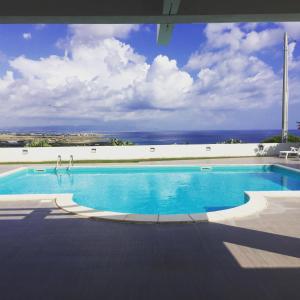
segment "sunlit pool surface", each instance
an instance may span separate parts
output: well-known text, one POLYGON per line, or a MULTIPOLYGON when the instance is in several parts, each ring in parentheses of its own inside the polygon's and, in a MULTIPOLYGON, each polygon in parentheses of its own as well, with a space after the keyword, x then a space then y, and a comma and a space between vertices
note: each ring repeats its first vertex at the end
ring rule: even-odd
POLYGON ((267 191, 300 190, 300 173, 295 171, 285 169, 278 166, 261 165, 259 166, 214 166, 208 169, 197 166, 173 166, 159 167, 155 166, 131 167, 119 167, 73 168, 69 171, 62 169, 57 171, 53 168, 41 170, 33 169, 25 169, 0 178, 0 194, 30 194, 73 193, 73 200, 80 205, 100 210, 140 214, 178 214, 216 211, 231 208, 244 204, 247 200, 244 191, 267 191))

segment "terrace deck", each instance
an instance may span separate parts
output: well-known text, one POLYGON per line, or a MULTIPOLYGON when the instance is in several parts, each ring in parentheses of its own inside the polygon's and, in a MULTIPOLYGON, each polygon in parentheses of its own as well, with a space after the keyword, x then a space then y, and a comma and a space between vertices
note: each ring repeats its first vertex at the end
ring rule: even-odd
MULTIPOLYGON (((234 219, 220 223, 168 224, 129 224, 88 220, 65 212, 59 209, 50 201, 0 201, 0 299, 179 299, 273 299, 298 299, 300 291, 300 199, 287 198, 285 199, 268 199, 268 208, 256 215, 241 219, 234 219)), ((273 158, 209 160, 211 164, 226 163, 260 163, 282 162, 300 168, 300 162, 273 158)), ((15 166, 1 166, 2 171, 15 166)), ((203 164, 205 159, 198 162, 203 164)))

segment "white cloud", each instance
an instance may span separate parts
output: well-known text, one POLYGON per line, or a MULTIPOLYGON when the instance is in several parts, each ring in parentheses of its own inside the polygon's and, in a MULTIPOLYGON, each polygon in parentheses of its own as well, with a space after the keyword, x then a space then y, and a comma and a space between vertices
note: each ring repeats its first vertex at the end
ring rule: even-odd
POLYGON ((237 23, 223 23, 218 24, 208 24, 206 27, 205 32, 207 39, 207 45, 209 49, 221 49, 227 48, 234 51, 238 50, 250 53, 258 51, 262 49, 270 48, 282 42, 284 29, 284 26, 288 26, 287 22, 286 24, 280 22, 276 28, 264 28, 261 30, 256 30, 257 24, 249 23, 247 25, 251 24, 254 26, 247 26, 243 24, 241 25, 237 23))
POLYGON ((254 30, 258 27, 260 23, 254 22, 248 22, 250 23, 246 23, 242 24, 243 30, 244 28, 247 32, 248 30, 250 31, 254 30))
MULTIPOLYGON (((57 117, 102 118, 106 120, 121 119, 137 119, 150 117, 149 112, 157 110, 157 114, 165 115, 161 110, 172 109, 183 106, 186 100, 186 95, 192 86, 193 80, 189 74, 178 69, 175 61, 159 55, 151 65, 147 64, 144 57, 136 53, 130 46, 115 39, 104 39, 92 47, 87 45, 77 44, 72 49, 70 57, 52 56, 38 60, 32 60, 22 56, 15 59, 10 62, 11 67, 21 75, 21 79, 8 81, 10 98, 10 103, 24 103, 27 109, 22 106, 22 114, 27 114, 30 107, 30 114, 39 112, 39 116, 49 116, 54 113, 57 117), (13 90, 17 84, 20 88, 13 90)), ((3 80, 3 85, 7 83, 7 78, 3 80)))
POLYGON ((288 32, 289 36, 293 39, 299 39, 300 37, 300 22, 281 22, 283 23, 278 23, 279 26, 283 28, 284 31, 288 32))
MULTIPOLYGON (((262 108, 266 107, 280 99, 280 89, 281 87, 279 79, 271 68, 254 56, 248 56, 229 53, 225 60, 222 59, 212 67, 202 68, 199 71, 197 80, 194 87, 197 91, 200 104, 203 109, 214 109, 245 110, 258 107, 262 108)), ((220 57, 224 57, 223 53, 220 57)))
POLYGON ((30 40, 32 37, 31 33, 25 32, 27 33, 23 33, 22 35, 23 39, 28 40, 30 40))
POLYGON ((23 78, 30 80, 42 80, 51 87, 55 87, 65 83, 71 79, 75 79, 84 82, 90 82, 101 79, 101 85, 105 86, 117 87, 122 86, 123 82, 121 79, 127 80, 129 71, 137 67, 145 67, 145 58, 135 53, 131 47, 114 39, 105 39, 92 47, 85 45, 78 45, 72 48, 72 51, 69 56, 51 56, 37 60, 32 60, 25 57, 21 56, 11 61, 11 66, 22 74, 23 78), (114 81, 111 80, 114 75, 114 81))
POLYGON ((96 24, 74 24, 69 26, 72 37, 72 42, 78 42, 82 43, 93 42, 107 38, 112 38, 112 37, 120 39, 124 39, 128 38, 129 34, 133 32, 138 30, 141 26, 134 24, 100 24, 102 25, 96 24))
POLYGON ((207 46, 212 49, 216 49, 226 47, 230 47, 231 49, 235 49, 239 48, 240 44, 240 40, 243 38, 244 34, 236 24, 232 23, 220 23, 216 24, 208 24, 205 29, 204 32, 206 36, 207 40, 207 46))
POLYGON ((205 31, 207 42, 201 51, 192 54, 185 66, 186 70, 198 71, 198 77, 193 86, 193 93, 198 101, 202 109, 213 110, 227 109, 232 110, 242 110, 260 107, 261 108, 266 107, 280 100, 281 94, 281 78, 274 71, 274 70, 255 55, 257 51, 268 48, 277 44, 282 37, 283 33, 282 28, 266 29, 259 31, 255 31, 249 28, 245 29, 243 25, 227 23, 229 24, 211 24, 207 25, 205 31))
POLYGON ((34 26, 36 30, 41 30, 45 28, 46 26, 46 24, 37 24, 34 26))
POLYGON ((169 58, 165 56, 160 55, 155 58, 148 71, 145 80, 140 83, 136 88, 136 98, 140 98, 148 103, 152 106, 161 109, 172 109, 189 105, 188 102, 187 96, 192 87, 193 81, 192 77, 186 72, 179 70, 175 60, 169 60, 169 58))
POLYGON ((282 29, 280 28, 277 28, 273 29, 266 29, 258 32, 256 31, 252 31, 246 34, 244 39, 241 42, 241 48, 246 52, 250 52, 259 51, 259 50, 272 47, 282 41, 283 33, 282 29))
MULTIPOLYGON (((128 38, 131 32, 138 30, 138 25, 71 25, 65 55, 54 55, 34 60, 21 55, 9 61, 11 69, 0 80, 0 99, 5 99, 6 104, 0 106, 0 114, 5 115, 12 115, 20 120, 27 117, 34 118, 70 120, 98 120, 98 122, 127 121, 138 122, 149 122, 153 117, 166 127, 168 121, 184 128, 184 124, 194 126, 201 124, 208 116, 212 122, 221 124, 225 119, 224 111, 238 111, 259 108, 265 108, 275 103, 280 103, 281 93, 281 74, 276 73, 272 68, 257 56, 258 51, 267 50, 282 41, 283 25, 278 24, 272 28, 253 26, 247 27, 236 24, 208 24, 204 31, 206 42, 202 44, 201 50, 192 54, 184 68, 180 68, 175 60, 159 54, 152 62, 147 62, 145 57, 135 52, 129 44, 118 40, 128 38), (192 123, 188 119, 197 117, 196 121, 192 123)), ((298 68, 298 59, 294 57, 295 43, 291 47, 290 61, 294 68, 298 68)), ((297 78, 291 78, 291 86, 296 86, 297 78)))
POLYGON ((99 42, 97 46, 91 47, 80 45, 74 48, 70 58, 57 56, 52 56, 38 60, 32 60, 22 56, 15 59, 10 62, 12 68, 21 74, 21 79, 17 80, 20 86, 24 85, 30 87, 28 90, 24 88, 22 95, 19 95, 19 90, 10 93, 15 96, 16 101, 28 102, 27 106, 31 105, 37 107, 43 113, 47 114, 55 111, 57 115, 70 115, 78 117, 92 117, 101 116, 103 112, 115 109, 118 110, 118 105, 124 105, 130 93, 130 89, 145 77, 148 67, 143 57, 135 53, 131 47, 120 42, 114 39, 107 39, 99 42), (33 93, 38 101, 32 99, 33 93))

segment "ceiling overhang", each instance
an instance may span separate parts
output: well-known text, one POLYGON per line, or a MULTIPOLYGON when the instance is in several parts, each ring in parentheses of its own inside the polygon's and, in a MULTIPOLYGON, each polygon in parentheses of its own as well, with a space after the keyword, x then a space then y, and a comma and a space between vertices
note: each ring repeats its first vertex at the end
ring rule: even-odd
POLYGON ((216 22, 242 22, 271 21, 300 21, 300 1, 292 0, 279 1, 269 0, 251 0, 247 1, 237 0, 181 0, 178 10, 175 14, 169 14, 164 11, 164 2, 171 2, 160 0, 88 0, 84 1, 64 0, 41 1, 39 0, 10 0, 1 2, 0 19, 0 23, 95 23, 104 24, 148 23, 160 24, 183 23, 216 22))
POLYGON ((0 23, 37 23, 100 24, 159 24, 157 34, 158 43, 165 44, 169 43, 173 28, 173 24, 180 23, 245 22, 269 22, 292 21, 300 21, 300 1, 292 0, 279 1, 269 0, 251 0, 247 1, 237 0, 137 0, 87 0, 82 2, 71 0, 60 0, 44 1, 42 4, 40 0, 11 0, 1 3, 0 18, 0 23))

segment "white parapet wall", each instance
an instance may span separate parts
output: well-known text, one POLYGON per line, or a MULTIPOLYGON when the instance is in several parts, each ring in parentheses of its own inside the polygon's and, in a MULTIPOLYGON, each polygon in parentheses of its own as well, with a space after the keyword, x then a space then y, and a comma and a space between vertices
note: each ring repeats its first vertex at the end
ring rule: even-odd
POLYGON ((62 160, 69 160, 71 154, 75 160, 122 160, 145 159, 168 158, 191 158, 222 157, 236 157, 267 156, 273 156, 278 155, 279 151, 283 150, 287 150, 296 144, 280 144, 276 143, 266 144, 258 144, 250 143, 248 144, 209 144, 187 145, 174 145, 120 146, 96 146, 60 147, 42 147, 20 148, 0 148, 0 162, 33 162, 56 161, 58 156, 61 155, 62 160), (260 149, 259 145, 263 145, 264 149, 260 149))

